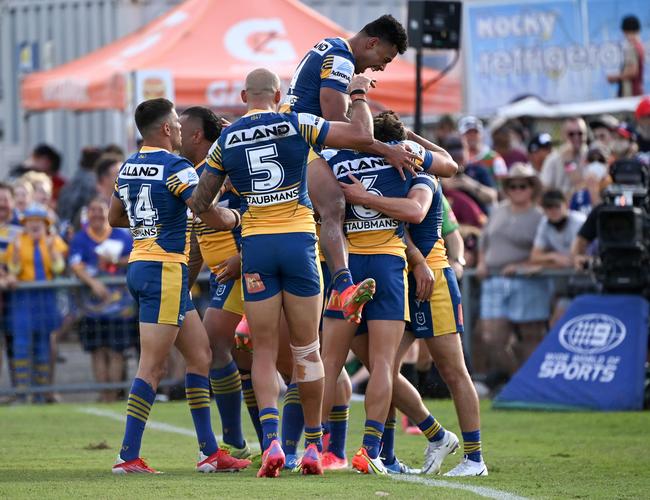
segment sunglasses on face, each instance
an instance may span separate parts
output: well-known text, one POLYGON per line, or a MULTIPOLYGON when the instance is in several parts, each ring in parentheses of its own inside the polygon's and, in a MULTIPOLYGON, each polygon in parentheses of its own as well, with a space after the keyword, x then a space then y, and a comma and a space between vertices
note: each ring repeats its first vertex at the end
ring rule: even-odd
POLYGON ((570 137, 581 137, 583 136, 583 132, 581 131, 568 131, 567 134, 570 137))
POLYGON ((525 183, 513 183, 507 185, 507 189, 510 190, 524 190, 529 188, 531 184, 525 183))

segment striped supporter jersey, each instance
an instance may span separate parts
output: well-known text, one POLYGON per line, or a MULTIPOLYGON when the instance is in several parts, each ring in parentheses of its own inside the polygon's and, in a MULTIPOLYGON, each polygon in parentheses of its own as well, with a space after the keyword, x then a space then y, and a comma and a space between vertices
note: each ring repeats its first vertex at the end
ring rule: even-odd
POLYGON ((307 195, 306 174, 307 157, 311 145, 322 145, 329 129, 329 123, 321 118, 305 113, 279 113, 267 111, 253 110, 224 130, 209 152, 206 169, 216 175, 228 175, 235 191, 241 198, 242 226, 242 236, 299 232, 315 233, 312 205, 307 195))
MULTIPOLYGON (((426 173, 420 173, 414 177, 405 171, 406 180, 402 179, 398 171, 383 158, 350 150, 337 150, 327 149, 322 152, 338 180, 347 183, 353 183, 348 177, 350 173, 361 182, 369 192, 375 195, 396 198, 406 197, 410 189, 430 189, 433 193, 439 188, 436 178, 426 173)), ((389 254, 405 257, 404 223, 366 206, 346 204, 344 228, 348 242, 348 251, 352 254, 389 254)), ((431 166, 432 154, 413 141, 403 141, 420 157, 418 162, 425 170, 431 166)))
POLYGON ((129 261, 153 261, 187 263, 186 248, 188 243, 187 236, 187 208, 185 202, 191 195, 198 182, 198 176, 192 164, 187 160, 162 149, 143 147, 140 151, 127 159, 120 169, 116 182, 114 195, 121 200, 128 216, 130 229, 134 244, 129 261))
POLYGON ((320 105, 320 91, 322 87, 330 88, 345 93, 354 73, 355 60, 348 42, 341 38, 326 38, 317 43, 304 57, 298 66, 291 81, 290 86, 281 107, 281 111, 288 111, 303 112, 322 116, 322 111, 320 105))
MULTIPOLYGON (((216 266, 220 264, 230 257, 239 253, 241 234, 241 226, 231 231, 218 231, 208 226, 198 218, 194 218, 193 227, 197 237, 201 250, 201 254, 206 265, 214 272, 216 272, 216 266)), ((240 197, 231 190, 225 190, 219 198, 218 206, 237 210, 240 209, 240 197)), ((200 177, 205 167, 205 160, 196 166, 197 175, 200 177)))

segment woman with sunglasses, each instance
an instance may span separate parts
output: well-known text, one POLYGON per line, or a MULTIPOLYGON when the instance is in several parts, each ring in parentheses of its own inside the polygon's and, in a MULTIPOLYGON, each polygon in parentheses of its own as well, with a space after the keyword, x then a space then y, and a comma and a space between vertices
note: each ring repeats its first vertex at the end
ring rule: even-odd
POLYGON ((543 215, 537 204, 541 184, 532 166, 515 162, 504 181, 505 199, 493 210, 481 236, 477 270, 482 281, 480 314, 481 322, 480 334, 481 348, 473 349, 480 357, 474 362, 477 372, 489 375, 485 383, 494 387, 514 373, 525 360, 527 339, 543 335, 550 312, 550 293, 548 280, 526 277, 529 258, 533 245, 537 227, 543 215))

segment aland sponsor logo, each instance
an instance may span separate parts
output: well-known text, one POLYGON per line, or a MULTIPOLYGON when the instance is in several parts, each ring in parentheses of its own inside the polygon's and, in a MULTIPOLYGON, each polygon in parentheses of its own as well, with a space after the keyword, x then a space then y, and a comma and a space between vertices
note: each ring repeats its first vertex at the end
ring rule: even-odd
POLYGON ((225 148, 229 148, 237 146, 254 144, 259 142, 289 137, 297 134, 295 128, 288 122, 274 123, 276 124, 262 125, 234 131, 227 134, 225 142, 225 148))
POLYGON ((598 354, 610 351, 622 343, 626 335, 626 327, 620 320, 610 315, 604 314, 588 314, 578 316, 567 322, 561 329, 559 333, 559 340, 562 346, 569 351, 578 354, 598 354))
POLYGON ((119 172, 118 179, 135 179, 158 180, 162 180, 164 167, 163 165, 151 164, 142 164, 126 163, 119 172))

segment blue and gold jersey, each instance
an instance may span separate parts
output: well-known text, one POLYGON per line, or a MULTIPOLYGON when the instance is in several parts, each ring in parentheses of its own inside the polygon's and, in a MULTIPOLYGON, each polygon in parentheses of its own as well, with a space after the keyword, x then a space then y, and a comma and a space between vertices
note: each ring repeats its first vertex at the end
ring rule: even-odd
POLYGON ((426 259, 428 264, 431 269, 443 269, 449 266, 442 234, 443 216, 443 195, 440 183, 435 191, 430 208, 422 222, 418 224, 409 224, 409 232, 414 243, 426 259))
POLYGON ((9 245, 22 231, 22 226, 12 221, 5 223, 0 225, 0 268, 6 267, 7 261, 6 253, 9 245))
MULTIPOLYGON (((345 183, 352 183, 348 176, 352 175, 359 180, 370 193, 379 196, 399 198, 405 197, 412 188, 424 188, 435 192, 437 185, 434 177, 423 173, 413 176, 406 172, 406 180, 402 179, 398 171, 389 164, 384 158, 349 150, 325 150, 322 155, 328 162, 338 180, 345 183)), ((348 243, 349 254, 389 254, 405 257, 405 244, 403 240, 404 223, 378 211, 362 205, 354 205, 346 204, 346 210, 344 227, 348 243)), ((418 163, 426 170, 432 162, 431 153, 412 141, 405 141, 419 157, 418 163)))
POLYGON ((149 261, 187 263, 186 249, 187 209, 185 202, 191 195, 198 182, 198 177, 191 163, 187 160, 162 149, 143 147, 140 151, 127 159, 120 169, 116 182, 114 195, 122 201, 129 220, 130 230, 135 243, 128 262, 149 261))
POLYGON ((329 129, 329 123, 321 118, 305 113, 280 113, 267 111, 253 110, 224 130, 211 149, 207 161, 207 170, 216 175, 228 175, 235 193, 241 197, 242 227, 242 236, 299 232, 315 233, 312 205, 307 195, 306 175, 307 157, 311 145, 322 145, 329 129))
MULTIPOLYGON (((230 257, 238 253, 240 249, 241 231, 241 226, 231 231, 218 231, 208 226, 198 218, 194 218, 194 228, 201 251, 201 254, 206 265, 214 272, 216 267, 230 257)), ((240 197, 230 190, 222 192, 218 202, 218 206, 238 210, 240 209, 240 197)), ((196 166, 197 175, 200 177, 205 167, 205 160, 196 166)))
POLYGON ((354 73, 355 61, 351 48, 347 41, 341 38, 327 38, 317 43, 303 58, 296 70, 282 105, 281 111, 289 111, 301 112, 322 116, 322 112, 320 104, 320 91, 322 87, 332 88, 345 94, 354 73))

